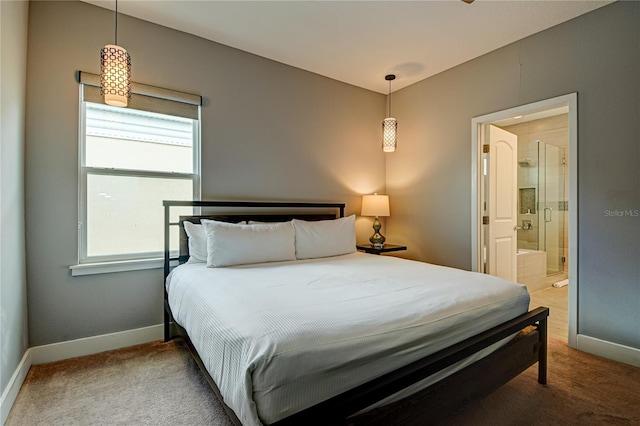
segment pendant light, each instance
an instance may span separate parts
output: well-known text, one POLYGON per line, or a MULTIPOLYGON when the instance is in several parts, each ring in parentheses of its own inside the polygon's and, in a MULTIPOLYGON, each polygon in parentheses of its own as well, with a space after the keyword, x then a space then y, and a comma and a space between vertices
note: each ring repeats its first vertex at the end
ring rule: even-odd
POLYGON ((109 105, 120 107, 126 107, 131 94, 131 61, 129 53, 123 48, 117 45, 118 17, 118 9, 116 0, 115 5, 115 43, 112 45, 107 45, 101 49, 101 93, 104 97, 104 102, 109 105))
POLYGON ((382 123, 383 133, 383 141, 382 146, 384 152, 395 152, 397 145, 397 140, 396 136, 397 130, 397 120, 391 116, 391 81, 395 79, 396 75, 390 74, 385 76, 385 80, 389 81, 388 105, 387 114, 387 118, 384 119, 382 123))

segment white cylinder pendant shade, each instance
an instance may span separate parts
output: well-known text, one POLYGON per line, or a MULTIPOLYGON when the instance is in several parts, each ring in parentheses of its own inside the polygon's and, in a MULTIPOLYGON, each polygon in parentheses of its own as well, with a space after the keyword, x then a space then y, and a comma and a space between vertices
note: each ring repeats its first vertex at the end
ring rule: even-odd
POLYGON ((106 45, 101 51, 101 93, 106 104, 119 107, 126 107, 131 94, 131 61, 129 53, 122 47, 115 45, 106 45))
POLYGON ((397 141, 396 137, 397 133, 397 119, 390 117, 384 119, 382 123, 383 131, 383 141, 382 146, 384 152, 394 152, 397 145, 397 141))

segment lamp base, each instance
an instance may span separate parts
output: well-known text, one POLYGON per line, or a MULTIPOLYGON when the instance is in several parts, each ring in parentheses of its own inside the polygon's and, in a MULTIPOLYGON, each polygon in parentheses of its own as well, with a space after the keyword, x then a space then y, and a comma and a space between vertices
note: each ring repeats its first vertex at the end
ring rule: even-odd
POLYGON ((386 238, 379 232, 381 228, 381 223, 376 215, 373 225, 374 233, 369 239, 371 245, 375 248, 383 248, 386 238))

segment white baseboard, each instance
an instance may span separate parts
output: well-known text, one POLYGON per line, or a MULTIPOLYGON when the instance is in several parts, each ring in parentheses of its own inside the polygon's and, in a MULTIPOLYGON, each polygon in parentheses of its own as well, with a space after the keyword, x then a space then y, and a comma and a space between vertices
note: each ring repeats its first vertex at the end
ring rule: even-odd
POLYGON ((31 349, 27 349, 22 359, 11 378, 0 398, 0 424, 4 425, 7 419, 21 387, 32 364, 31 349))
POLYGON ((68 341, 28 348, 1 397, 0 402, 0 424, 4 425, 21 387, 31 366, 81 356, 117 349, 163 339, 163 324, 153 326, 68 341))
POLYGON ((84 338, 40 346, 31 347, 31 358, 34 365, 57 361, 126 347, 162 339, 163 337, 163 325, 160 324, 152 326, 119 332, 84 338))
POLYGON ((579 334, 577 335, 577 349, 586 352, 603 357, 638 367, 640 367, 640 349, 638 349, 591 337, 579 334))

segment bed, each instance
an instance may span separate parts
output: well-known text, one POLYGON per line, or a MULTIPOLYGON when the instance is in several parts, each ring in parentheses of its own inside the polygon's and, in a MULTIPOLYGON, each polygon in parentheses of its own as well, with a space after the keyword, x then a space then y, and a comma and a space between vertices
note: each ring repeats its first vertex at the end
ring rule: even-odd
MULTIPOLYGON (((524 287, 491 276, 401 259, 350 252, 343 254, 263 262, 239 262, 212 267, 188 260, 197 250, 186 237, 191 224, 215 225, 223 231, 246 233, 247 226, 261 231, 261 225, 222 225, 218 222, 275 223, 293 219, 302 225, 317 221, 316 227, 332 218, 331 227, 346 222, 343 203, 195 202, 165 202, 165 341, 177 335, 184 337, 195 358, 234 423, 247 425, 352 424, 422 424, 443 418, 471 400, 485 395, 537 362, 539 383, 546 383, 546 307, 527 312, 529 297, 524 287), (233 208, 241 212, 179 217, 179 222, 171 222, 170 208, 178 206, 233 208), (169 251, 170 227, 180 227, 180 253, 172 258, 169 251), (172 270, 171 262, 181 264, 172 270)), ((305 249, 297 246, 296 256, 305 249)), ((215 234, 223 242, 224 233, 215 234)), ((259 252, 279 252, 276 248, 259 252)))

